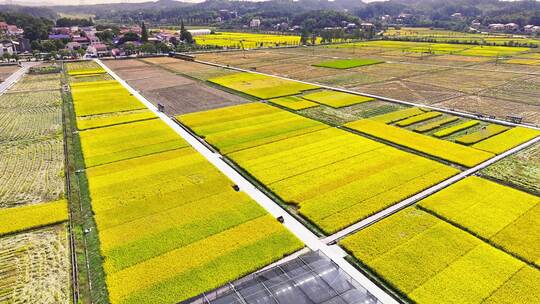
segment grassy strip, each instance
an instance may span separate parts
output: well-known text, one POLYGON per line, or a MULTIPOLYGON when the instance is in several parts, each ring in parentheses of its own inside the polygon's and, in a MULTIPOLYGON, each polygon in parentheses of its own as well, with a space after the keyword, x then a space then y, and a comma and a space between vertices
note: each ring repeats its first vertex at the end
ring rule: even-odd
POLYGON ((409 108, 388 113, 372 117, 370 119, 380 122, 385 123, 392 123, 411 117, 425 113, 425 111, 421 109, 416 107, 411 107, 413 108, 409 108))
POLYGON ((356 67, 371 65, 375 64, 384 63, 384 61, 373 59, 342 59, 338 60, 335 60, 325 61, 315 64, 312 65, 316 67, 321 67, 339 69, 348 69, 356 67))
POLYGON ((436 117, 442 116, 442 113, 438 112, 427 112, 422 114, 411 117, 400 121, 395 124, 398 126, 403 127, 428 120, 429 120, 436 117))
POLYGON ((422 133, 431 131, 440 127, 443 125, 451 123, 456 121, 459 120, 459 117, 451 116, 453 117, 448 117, 424 124, 415 128, 414 131, 422 133))

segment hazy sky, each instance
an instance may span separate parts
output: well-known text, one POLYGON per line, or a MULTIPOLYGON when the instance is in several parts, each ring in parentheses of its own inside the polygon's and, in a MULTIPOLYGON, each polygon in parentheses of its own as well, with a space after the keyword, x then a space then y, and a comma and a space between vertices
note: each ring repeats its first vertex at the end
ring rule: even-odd
MULTIPOLYGON (((146 2, 151 0, 0 0, 0 3, 24 4, 29 5, 29 4, 38 5, 71 5, 90 4, 113 3, 129 3, 146 2)), ((182 0, 185 2, 201 2, 205 0, 182 0)), ((365 2, 381 1, 379 0, 364 0, 365 2)))

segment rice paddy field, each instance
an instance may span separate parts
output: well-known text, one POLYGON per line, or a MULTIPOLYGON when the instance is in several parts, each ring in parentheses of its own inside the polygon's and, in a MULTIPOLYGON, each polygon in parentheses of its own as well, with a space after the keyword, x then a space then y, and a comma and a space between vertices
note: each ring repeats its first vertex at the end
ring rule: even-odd
POLYGON ((178 120, 189 127, 232 160, 311 222, 315 223, 324 232, 330 234, 343 228, 457 173, 456 169, 438 163, 379 143, 261 103, 239 106, 178 116, 178 120))
MULTIPOLYGON (((234 189, 232 183, 168 126, 154 115, 143 110, 110 112, 110 105, 101 105, 107 109, 107 114, 79 117, 77 122, 85 166, 85 179, 99 238, 99 251, 102 257, 109 303, 176 303, 198 295, 259 269, 304 247, 300 241, 247 195, 234 189)), ((93 95, 93 90, 77 92, 83 101, 87 94, 93 95)), ((97 113, 104 113, 104 109, 94 105, 97 113)), ((90 87, 99 85, 88 81, 90 87)), ((137 100, 138 106, 145 106, 137 100)))
MULTIPOLYGON (((217 32, 214 34, 204 35, 195 37, 196 43, 200 45, 223 47, 228 48, 247 49, 251 49, 263 47, 273 47, 292 46, 296 46, 300 44, 300 36, 288 35, 259 34, 253 33, 225 32, 217 32)), ((320 43, 320 38, 316 38, 316 43, 320 43)))
POLYGON ((64 159, 62 129, 62 98, 60 92, 60 75, 55 73, 43 75, 26 75, 0 96, 0 303, 70 303, 71 296, 71 285, 68 232, 65 223, 68 219, 68 209, 67 202, 64 198, 64 159))

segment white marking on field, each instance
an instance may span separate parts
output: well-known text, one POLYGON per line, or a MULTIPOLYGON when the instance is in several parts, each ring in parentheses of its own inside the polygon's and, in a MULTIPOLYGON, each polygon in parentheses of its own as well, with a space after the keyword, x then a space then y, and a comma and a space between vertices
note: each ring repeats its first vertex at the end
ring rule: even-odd
POLYGON ((158 111, 157 107, 149 101, 117 75, 100 60, 94 60, 107 71, 111 76, 125 87, 131 93, 136 97, 195 149, 239 187, 274 217, 282 216, 284 220, 283 225, 286 227, 308 247, 312 250, 320 250, 350 276, 359 283, 383 303, 399 303, 344 259, 342 252, 339 252, 332 247, 327 245, 323 242, 313 233, 265 194, 256 187, 222 159, 220 153, 215 153, 202 144, 197 138, 188 132, 164 113, 158 111))

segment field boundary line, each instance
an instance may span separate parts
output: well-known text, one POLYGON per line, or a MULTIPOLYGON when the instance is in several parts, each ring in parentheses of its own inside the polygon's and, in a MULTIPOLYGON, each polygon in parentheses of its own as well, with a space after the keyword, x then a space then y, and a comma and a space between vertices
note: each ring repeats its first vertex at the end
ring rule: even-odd
POLYGON ((194 60, 194 62, 217 67, 244 72, 263 75, 301 83, 316 86, 322 88, 351 94, 364 96, 373 98, 394 103, 407 105, 417 107, 425 108, 453 115, 500 124, 513 127, 518 126, 538 130, 540 130, 540 127, 529 124, 515 123, 495 118, 491 118, 483 116, 456 110, 437 107, 432 105, 426 105, 382 96, 350 90, 304 81, 294 79, 282 76, 274 75, 246 69, 224 65, 206 61, 194 60))
POLYGON ((488 166, 498 161, 522 150, 540 141, 540 136, 537 137, 494 157, 474 167, 460 173, 414 195, 381 211, 370 216, 365 219, 323 239, 326 244, 332 244, 344 238, 349 235, 365 228, 425 198, 465 178, 474 174, 488 166))
POLYGON ((270 214, 274 217, 284 217, 283 225, 287 228, 307 246, 314 251, 320 250, 332 260, 344 271, 383 303, 398 303, 395 299, 359 271, 340 254, 330 246, 322 242, 316 235, 270 198, 223 160, 221 154, 212 151, 202 144, 198 138, 188 132, 181 126, 163 112, 159 112, 156 106, 149 101, 136 90, 116 74, 100 60, 94 60, 102 67, 115 79, 152 111, 197 151, 234 183, 254 200, 270 214))

